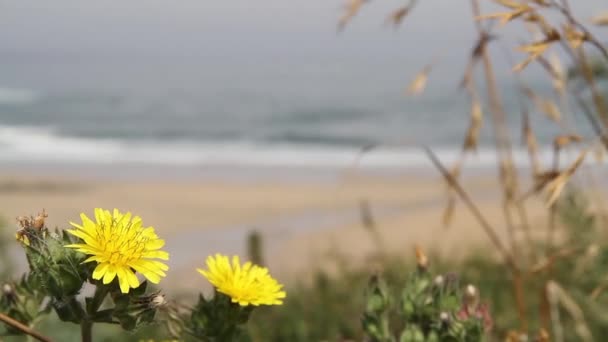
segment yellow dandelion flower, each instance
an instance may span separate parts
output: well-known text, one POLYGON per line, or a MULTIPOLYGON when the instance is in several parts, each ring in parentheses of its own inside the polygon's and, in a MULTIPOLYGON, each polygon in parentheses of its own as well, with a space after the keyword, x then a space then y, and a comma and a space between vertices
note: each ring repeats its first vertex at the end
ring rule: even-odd
POLYGON ((282 305, 282 299, 286 297, 286 293, 282 289, 283 285, 279 284, 275 279, 271 277, 267 268, 252 264, 251 262, 247 262, 241 266, 238 256, 233 256, 232 264, 227 256, 217 254, 214 256, 209 256, 206 260, 208 270, 196 269, 215 286, 218 291, 231 297, 233 303, 237 303, 242 306, 255 305, 282 305))
POLYGON ((141 284, 134 272, 139 272, 151 282, 157 284, 169 268, 165 263, 153 259, 168 260, 169 256, 167 252, 159 250, 164 246, 165 242, 156 235, 153 227, 142 227, 142 219, 138 216, 134 216, 129 212, 123 214, 116 209, 112 212, 98 208, 94 210, 95 222, 88 218, 85 214, 81 212, 82 225, 69 223, 77 229, 66 230, 71 234, 82 239, 84 243, 67 245, 66 247, 73 248, 80 252, 91 256, 83 262, 98 262, 92 277, 97 280, 103 279, 103 284, 109 284, 117 276, 122 293, 128 293, 130 288, 136 288, 141 284))

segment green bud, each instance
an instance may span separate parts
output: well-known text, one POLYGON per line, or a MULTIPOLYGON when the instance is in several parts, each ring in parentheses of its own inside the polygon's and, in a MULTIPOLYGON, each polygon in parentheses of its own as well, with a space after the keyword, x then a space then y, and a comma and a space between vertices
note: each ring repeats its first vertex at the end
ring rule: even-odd
POLYGON ((425 342, 425 337, 421 329, 417 327, 416 328, 414 332, 414 342, 425 342))
POLYGON ((459 321, 455 321, 450 324, 449 329, 450 330, 448 330, 451 336, 458 339, 462 338, 466 335, 466 331, 465 327, 463 323, 459 321))
POLYGON ((413 316, 415 312, 415 306, 412 300, 408 298, 404 298, 403 302, 402 303, 402 308, 403 314, 405 318, 408 318, 413 316))
POLYGON ((414 342, 414 331, 411 327, 407 326, 402 332, 399 341, 402 342, 414 342))
POLYGON ((400 342, 425 342, 425 339, 424 334, 420 328, 416 325, 408 325, 403 331, 400 337, 400 342))
POLYGON ((430 331, 426 339, 426 342, 439 342, 440 340, 438 333, 435 331, 430 331))
POLYGON ((370 279, 368 286, 368 291, 366 307, 366 312, 372 312, 379 313, 383 311, 387 308, 389 303, 388 292, 385 285, 381 279, 377 275, 373 275, 370 279))
POLYGON ((375 293, 371 295, 370 295, 367 300, 367 311, 374 312, 381 312, 385 309, 386 305, 386 304, 385 300, 381 294, 375 293))
POLYGON ((416 296, 421 294, 425 291, 426 291, 430 284, 431 283, 428 278, 424 277, 423 278, 419 278, 416 282, 415 287, 415 294, 416 296))

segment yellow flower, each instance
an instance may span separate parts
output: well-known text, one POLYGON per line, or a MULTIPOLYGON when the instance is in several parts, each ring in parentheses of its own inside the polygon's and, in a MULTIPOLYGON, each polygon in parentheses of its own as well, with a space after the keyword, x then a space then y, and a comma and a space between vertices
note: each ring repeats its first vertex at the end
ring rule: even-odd
POLYGON ((107 210, 96 208, 94 212, 96 221, 94 222, 81 212, 82 225, 71 223, 76 229, 68 229, 69 233, 82 239, 84 243, 67 245, 66 247, 72 248, 91 256, 83 262, 90 262, 94 261, 98 263, 93 273, 93 279, 99 280, 103 278, 103 284, 109 284, 117 276, 122 293, 128 293, 130 288, 136 288, 141 284, 134 272, 138 272, 153 283, 158 284, 169 267, 164 263, 153 259, 168 260, 169 256, 167 252, 159 250, 164 246, 165 242, 157 236, 153 227, 142 228, 142 219, 138 216, 132 217, 130 211, 124 214, 115 209, 112 214, 107 210))
POLYGON ((25 233, 24 231, 18 231, 15 235, 16 240, 20 242, 25 246, 30 246, 30 242, 28 237, 25 233))
POLYGON ((237 303, 242 306, 253 305, 282 305, 282 299, 286 297, 286 293, 282 289, 283 286, 270 276, 267 268, 258 266, 248 262, 241 266, 238 256, 233 256, 231 265, 229 257, 217 254, 214 256, 209 256, 206 260, 208 270, 196 269, 216 287, 218 291, 231 297, 233 303, 237 303))

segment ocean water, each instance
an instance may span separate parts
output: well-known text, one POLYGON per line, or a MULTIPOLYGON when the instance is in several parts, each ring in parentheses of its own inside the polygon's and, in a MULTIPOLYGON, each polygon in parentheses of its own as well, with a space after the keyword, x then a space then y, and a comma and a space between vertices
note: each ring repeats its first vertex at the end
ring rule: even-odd
MULTIPOLYGON (((233 65, 219 61, 212 63, 83 63, 17 61, 3 67, 6 83, 0 89, 0 158, 2 162, 109 164, 126 163, 168 165, 199 165, 320 166, 346 166, 358 161, 371 167, 419 166, 427 162, 419 146, 429 145, 447 162, 458 156, 468 123, 468 103, 464 92, 458 89, 458 70, 448 67, 438 73, 452 77, 431 77, 427 91, 419 97, 405 96, 404 91, 413 72, 394 72, 389 60, 360 60, 350 63, 334 61, 292 61, 288 63, 255 62, 233 65), (375 146, 361 158, 360 150, 375 146)), ((527 158, 521 143, 520 98, 510 83, 500 80, 518 161, 525 165, 527 158)), ((559 127, 532 109, 532 122, 548 160, 551 137, 559 132, 559 127)), ((485 120, 479 152, 468 159, 472 165, 495 166, 489 123, 485 120)), ((538 81, 538 91, 548 92, 547 86, 538 81)), ((575 123, 584 131, 585 123, 575 123)))
MULTIPOLYGON (((385 16, 404 4, 399 1, 371 2, 341 34, 336 34, 336 24, 343 11, 341 0, 288 2, 271 0, 254 7, 244 0, 208 3, 194 0, 184 0, 178 6, 162 1, 108 1, 97 4, 60 0, 47 7, 33 1, 5 1, 0 33, 0 160, 5 166, 17 163, 85 164, 89 165, 122 163, 176 165, 344 166, 359 161, 361 148, 378 146, 364 155, 361 162, 372 167, 418 166, 428 162, 419 147, 428 144, 446 161, 458 157, 470 116, 466 96, 457 88, 476 36, 468 4, 457 1, 430 1, 417 7, 397 31, 386 25, 385 16), (419 97, 404 96, 404 90, 416 73, 433 60, 437 62, 430 76, 428 90, 419 97)), ((509 48, 529 39, 527 32, 516 24, 499 29, 501 44, 492 45, 493 62, 496 67, 518 161, 525 165, 527 158, 521 144, 520 97, 509 69, 525 55, 509 48)), ((532 122, 546 157, 552 137, 561 130, 541 113, 531 110, 532 122)), ((470 158, 470 164, 495 166, 490 126, 485 120, 479 152, 470 158)), ((532 64, 526 72, 530 86, 540 93, 550 94, 549 83, 541 68, 532 64)), ((594 1, 574 3, 578 18, 589 18, 600 6, 594 1)), ((590 131, 580 115, 564 113, 581 134, 590 131)), ((486 14, 499 8, 488 3, 482 8, 486 14)), ((603 33, 599 27, 595 32, 600 38, 603 33)))

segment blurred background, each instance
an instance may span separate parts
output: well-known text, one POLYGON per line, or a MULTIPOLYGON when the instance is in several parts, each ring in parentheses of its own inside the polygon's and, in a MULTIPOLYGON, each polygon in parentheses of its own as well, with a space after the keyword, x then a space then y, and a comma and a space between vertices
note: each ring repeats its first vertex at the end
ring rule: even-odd
MULTIPOLYGON (((337 28, 345 3, 338 1, 266 1, 254 5, 244 0, 224 2, 111 1, 88 3, 61 0, 42 4, 35 1, 4 1, 0 23, 0 160, 2 164, 1 211, 9 217, 36 212, 45 207, 50 214, 50 222, 60 226, 99 205, 134 211, 162 231, 227 231, 274 227, 275 235, 290 236, 311 226, 334 227, 357 222, 358 201, 371 198, 383 215, 397 215, 413 205, 430 206, 441 193, 419 183, 421 178, 435 185, 436 175, 419 146, 430 145, 446 163, 459 157, 462 138, 468 124, 468 101, 459 86, 475 36, 468 3, 435 0, 417 8, 398 30, 382 19, 402 3, 387 0, 366 7, 342 33, 337 28), (419 96, 406 96, 406 88, 416 73, 429 63, 434 63, 427 90, 419 96), (362 155, 361 151, 374 145, 374 149, 362 155)), ((519 111, 519 99, 508 67, 521 58, 517 52, 496 50, 499 81, 508 111, 519 111)), ((468 161, 471 169, 484 170, 496 165, 489 126, 482 127, 480 150, 468 161)), ((541 114, 531 116, 545 159, 549 159, 551 138, 560 129, 541 114)), ((542 73, 532 67, 525 77, 540 93, 552 90, 542 73)), ((590 17, 594 8, 592 2, 582 2, 574 8, 581 17, 590 17)), ((502 39, 520 42, 525 32, 507 28, 502 39)), ((516 161, 524 168, 528 159, 523 146, 515 149, 516 161)), ((508 123, 518 140, 521 121, 517 116, 508 123)), ((236 250, 238 243, 227 242, 224 247, 236 250)), ((214 239, 206 233, 195 240, 214 239)))
MULTIPOLYGON (((154 226, 166 240, 172 270, 163 285, 176 292, 203 288, 208 285, 194 271, 209 253, 245 254, 248 233, 256 231, 262 236, 264 259, 282 281, 292 284, 323 264, 328 252, 340 252, 350 263, 365 259, 381 244, 385 251, 409 256, 414 244, 455 259, 487 244, 487 239, 468 212, 456 210, 450 230, 441 223, 446 186, 420 147, 429 145, 447 166, 460 158, 463 138, 469 124, 469 100, 459 85, 477 37, 468 1, 424 0, 397 30, 385 17, 404 3, 392 0, 371 2, 341 31, 337 28, 345 2, 321 0, 208 1, 112 0, 93 2, 57 0, 51 2, 5 0, 0 3, 0 212, 8 223, 6 236, 12 236, 13 218, 47 209, 49 226, 64 228, 82 212, 92 214, 94 207, 115 208, 142 216, 145 224, 154 226), (433 65, 425 92, 415 96, 407 95, 408 84, 429 63, 433 65), (370 222, 381 238, 370 238, 370 222)), ((483 124, 478 151, 469 155, 463 183, 492 223, 505 226, 496 177, 496 160, 491 126, 483 124)), ((510 68, 525 57, 514 49, 496 48, 491 51, 514 145, 515 168, 529 172, 529 158, 522 140, 521 96, 510 68)), ((538 139, 541 162, 551 163, 553 138, 563 129, 533 107, 529 117, 538 139)), ((538 64, 532 64, 521 78, 540 95, 552 94, 552 84, 538 64)), ((530 40, 526 30, 509 26, 501 30, 501 41, 517 44, 530 40)), ((573 1, 573 13, 586 20, 596 13, 600 1, 573 1)), ((543 201, 528 202, 532 226, 546 219, 543 201)), ((564 118, 580 135, 591 134, 587 122, 564 111, 564 118)), ((484 14, 499 7, 484 1, 484 14)), ((522 180, 522 192, 531 185, 529 180, 522 180)), ((601 175, 606 171, 598 167, 589 171, 601 175)), ((605 31, 591 30, 605 39, 605 31)), ((564 155, 576 158, 578 150, 564 155)))

